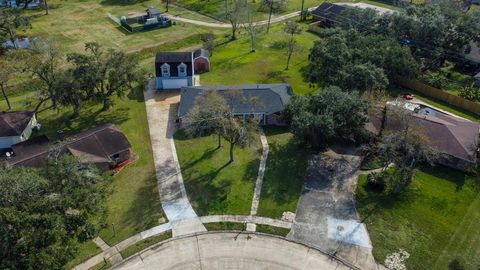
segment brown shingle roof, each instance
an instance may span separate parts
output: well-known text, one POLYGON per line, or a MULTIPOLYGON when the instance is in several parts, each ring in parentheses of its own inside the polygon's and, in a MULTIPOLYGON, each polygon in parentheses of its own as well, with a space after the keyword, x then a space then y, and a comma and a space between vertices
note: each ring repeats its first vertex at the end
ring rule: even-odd
POLYGON ((0 112, 0 137, 17 136, 21 135, 34 115, 34 111, 18 111, 14 112, 0 112))
MULTIPOLYGON (((480 124, 462 118, 456 117, 442 113, 438 113, 433 116, 416 113, 411 113, 412 124, 423 131, 428 139, 431 146, 435 148, 440 152, 472 163, 476 163, 480 124)), ((395 123, 387 117, 386 128, 389 129, 394 129, 395 123)))
POLYGON ((68 138, 63 144, 55 145, 51 145, 45 136, 40 136, 12 146, 15 156, 8 161, 13 165, 18 165, 34 167, 39 167, 43 165, 49 154, 51 148, 56 147, 59 151, 66 150, 83 162, 88 163, 106 163, 113 162, 110 157, 116 154, 128 150, 131 146, 127 138, 114 124, 106 124, 101 126, 91 129, 68 138))

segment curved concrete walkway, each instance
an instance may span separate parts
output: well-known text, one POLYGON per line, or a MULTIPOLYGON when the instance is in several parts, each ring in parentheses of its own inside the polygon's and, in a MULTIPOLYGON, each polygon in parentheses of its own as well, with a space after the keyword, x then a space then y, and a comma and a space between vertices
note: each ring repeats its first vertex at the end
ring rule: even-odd
MULTIPOLYGON (((111 247, 105 244, 106 245, 102 252, 90 258, 89 259, 73 268, 73 270, 87 270, 94 266, 107 260, 111 260, 116 262, 120 262, 122 258, 120 252, 133 245, 149 237, 160 234, 172 229, 172 224, 171 222, 159 225, 139 233, 111 247)), ((198 217, 190 218, 199 220, 203 223, 222 222, 250 223, 267 225, 291 229, 292 223, 284 221, 269 218, 254 216, 223 215, 218 215, 216 216, 205 216, 197 218, 198 217)), ((188 222, 189 218, 184 221, 188 222)))
POLYGON ((222 269, 338 269, 356 269, 347 263, 309 246, 292 241, 288 241, 284 238, 264 234, 244 232, 240 234, 231 232, 209 232, 184 236, 168 240, 153 246, 131 257, 120 264, 116 265, 111 269, 222 269))

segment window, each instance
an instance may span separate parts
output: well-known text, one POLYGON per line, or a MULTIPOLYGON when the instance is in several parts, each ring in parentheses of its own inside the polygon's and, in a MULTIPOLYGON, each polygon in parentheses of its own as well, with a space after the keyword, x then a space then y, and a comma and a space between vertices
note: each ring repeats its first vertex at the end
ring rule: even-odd
POLYGON ((170 75, 170 66, 166 63, 162 65, 161 68, 162 77, 169 77, 170 75))
POLYGON ((178 73, 179 77, 183 77, 187 76, 187 69, 186 71, 187 67, 186 64, 182 63, 179 65, 178 66, 178 73))

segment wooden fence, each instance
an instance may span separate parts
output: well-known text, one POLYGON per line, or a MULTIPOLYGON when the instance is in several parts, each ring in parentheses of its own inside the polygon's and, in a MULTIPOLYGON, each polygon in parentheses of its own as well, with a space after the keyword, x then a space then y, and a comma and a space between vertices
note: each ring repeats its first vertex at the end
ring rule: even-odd
POLYGON ((396 78, 395 83, 403 87, 408 88, 423 94, 427 96, 432 97, 468 111, 476 114, 480 116, 480 104, 449 93, 445 91, 438 89, 415 80, 413 80, 402 78, 396 78))

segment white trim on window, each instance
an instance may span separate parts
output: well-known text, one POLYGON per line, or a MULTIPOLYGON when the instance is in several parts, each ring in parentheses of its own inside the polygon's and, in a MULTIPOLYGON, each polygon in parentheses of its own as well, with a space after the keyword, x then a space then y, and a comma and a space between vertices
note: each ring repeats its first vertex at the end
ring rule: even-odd
POLYGON ((168 63, 164 63, 161 67, 161 71, 162 77, 170 77, 170 65, 168 63))
POLYGON ((177 66, 178 70, 178 76, 181 77, 186 77, 187 75, 187 66, 186 64, 182 62, 182 63, 177 66))

